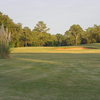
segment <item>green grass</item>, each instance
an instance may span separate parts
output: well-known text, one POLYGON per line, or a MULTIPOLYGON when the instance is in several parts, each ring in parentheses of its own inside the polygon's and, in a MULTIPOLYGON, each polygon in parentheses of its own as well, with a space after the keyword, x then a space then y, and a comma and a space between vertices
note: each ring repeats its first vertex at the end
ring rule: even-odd
POLYGON ((93 48, 100 49, 100 43, 92 43, 94 44, 90 44, 80 45, 82 46, 90 48, 93 48))
POLYGON ((96 44, 85 45, 77 46, 73 46, 59 47, 24 47, 14 48, 10 49, 12 50, 12 53, 100 53, 100 43, 96 44), (78 49, 79 48, 86 48, 84 49, 78 49), (73 49, 71 49, 72 47, 73 49), (75 47, 76 49, 74 49, 75 47))
MULTIPOLYGON (((0 59, 0 100, 100 100, 100 53, 57 53, 49 53, 48 51, 54 50, 51 48, 42 48, 43 51, 40 51, 43 53, 19 53, 19 51, 15 50, 18 53, 14 53, 14 51, 12 51, 11 58, 9 59, 0 59)), ((34 51, 39 49, 38 47, 33 49, 34 51)), ((26 52, 27 50, 28 52, 28 48, 24 48, 26 52)), ((80 50, 80 52, 84 51, 85 50, 80 50)), ((78 52, 77 50, 73 52, 78 52)))

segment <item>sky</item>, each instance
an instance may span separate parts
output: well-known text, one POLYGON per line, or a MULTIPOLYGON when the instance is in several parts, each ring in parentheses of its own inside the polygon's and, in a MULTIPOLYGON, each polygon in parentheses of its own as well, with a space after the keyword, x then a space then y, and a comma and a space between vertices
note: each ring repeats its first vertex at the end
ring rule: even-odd
POLYGON ((26 26, 30 27, 32 30, 34 27, 38 22, 39 21, 44 21, 50 29, 50 33, 54 34, 59 33, 64 34, 65 31, 69 29, 71 25, 76 24, 77 24, 81 25, 83 29, 85 29, 89 27, 91 27, 95 24, 100 25, 100 0, 0 0, 0 11, 5 14, 9 16, 15 23, 22 23, 23 27, 26 26))

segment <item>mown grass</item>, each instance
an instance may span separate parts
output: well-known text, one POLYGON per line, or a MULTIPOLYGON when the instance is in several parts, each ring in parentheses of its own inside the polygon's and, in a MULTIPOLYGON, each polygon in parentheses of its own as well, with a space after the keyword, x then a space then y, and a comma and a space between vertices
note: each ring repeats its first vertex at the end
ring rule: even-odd
MULTIPOLYGON (((18 53, 19 51, 16 53, 12 53, 10 59, 0 59, 0 100, 100 100, 100 53, 51 53, 44 53, 46 52, 38 53, 18 53)), ((49 48, 45 48, 43 49, 47 49, 49 48)))
POLYGON ((100 49, 100 43, 94 43, 92 44, 87 44, 81 45, 81 46, 89 48, 100 49))
POLYGON ((87 45, 77 46, 73 46, 59 47, 24 47, 14 48, 10 49, 12 50, 12 53, 100 53, 100 43, 96 44, 87 45), (79 48, 81 47, 81 48, 85 48, 84 49, 77 49, 79 48), (78 48, 76 49, 73 48, 78 48))

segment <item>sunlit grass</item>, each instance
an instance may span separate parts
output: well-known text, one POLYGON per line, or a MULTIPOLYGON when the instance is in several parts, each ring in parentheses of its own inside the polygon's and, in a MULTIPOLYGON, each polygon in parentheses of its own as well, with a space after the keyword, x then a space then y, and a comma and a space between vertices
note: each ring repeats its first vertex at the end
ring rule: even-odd
POLYGON ((12 53, 100 53, 100 49, 91 49, 90 47, 89 49, 78 49, 78 48, 80 48, 80 47, 71 46, 71 47, 21 47, 21 48, 14 48, 14 49, 12 49, 12 53), (73 48, 77 48, 77 49, 73 49, 73 48), (72 49, 69 49, 69 48, 72 48, 72 49), (65 48, 63 49, 63 48, 65 48), (60 49, 62 49, 60 50, 60 49), (68 49, 67 48, 68 48, 68 49))
POLYGON ((28 62, 26 61, 31 62, 43 63, 54 64, 58 64, 58 62, 57 62, 46 60, 35 59, 23 58, 15 58, 22 61, 24 61, 28 62))

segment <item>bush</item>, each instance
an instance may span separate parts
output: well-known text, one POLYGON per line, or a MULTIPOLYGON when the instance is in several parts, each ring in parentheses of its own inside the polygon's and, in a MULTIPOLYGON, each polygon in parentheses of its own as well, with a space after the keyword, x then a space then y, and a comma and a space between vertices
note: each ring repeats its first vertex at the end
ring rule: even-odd
POLYGON ((8 29, 5 30, 3 24, 0 29, 0 58, 8 58, 10 53, 10 47, 9 43, 11 39, 11 35, 8 31, 8 29))

